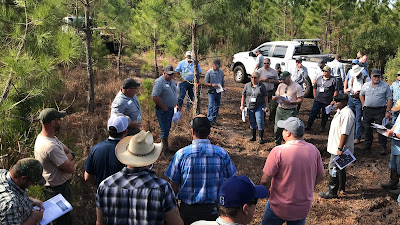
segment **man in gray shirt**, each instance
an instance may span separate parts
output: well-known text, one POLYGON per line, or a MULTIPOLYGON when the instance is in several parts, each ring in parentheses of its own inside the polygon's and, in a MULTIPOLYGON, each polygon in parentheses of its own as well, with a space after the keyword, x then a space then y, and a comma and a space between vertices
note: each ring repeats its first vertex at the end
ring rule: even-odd
POLYGON ((224 72, 220 69, 221 65, 221 61, 219 59, 215 59, 213 63, 213 68, 207 71, 206 75, 205 76, 204 82, 206 86, 209 86, 208 97, 209 102, 208 107, 208 111, 207 116, 212 125, 217 125, 216 120, 219 110, 221 98, 221 92, 217 92, 217 89, 220 89, 220 85, 223 89, 224 85, 224 72))
MULTIPOLYGON (((393 97, 389 85, 381 80, 382 77, 380 69, 374 69, 371 74, 371 81, 365 83, 362 88, 360 92, 360 100, 362 104, 363 108, 363 119, 365 134, 365 145, 364 149, 370 150, 372 145, 373 139, 373 129, 370 124, 373 123, 382 124, 382 120, 385 118, 390 118, 391 113, 392 101, 393 97)), ((381 154, 383 155, 388 154, 386 147, 387 139, 384 135, 378 134, 378 141, 381 147, 381 154)))
POLYGON ((264 58, 262 54, 261 53, 260 49, 256 49, 254 52, 257 57, 256 58, 256 64, 254 72, 255 71, 256 71, 261 68, 263 67, 264 58))
POLYGON ((122 88, 114 99, 111 106, 111 115, 115 115, 122 114, 128 116, 130 119, 127 131, 127 136, 133 136, 139 132, 142 125, 142 113, 140 104, 138 99, 136 95, 140 84, 135 81, 133 78, 128 78, 124 80, 122 88))
POLYGON ((263 83, 265 87, 268 92, 268 96, 269 106, 271 110, 270 113, 269 117, 269 121, 274 121, 276 112, 277 105, 276 101, 272 100, 272 97, 275 93, 277 87, 280 82, 279 80, 279 76, 276 70, 270 67, 271 62, 269 58, 265 58, 264 61, 264 66, 257 71, 260 75, 259 82, 263 83))
POLYGON ((156 105, 156 114, 160 127, 161 133, 162 149, 164 152, 164 154, 173 154, 168 147, 168 138, 171 126, 171 123, 174 112, 174 108, 177 107, 178 100, 177 97, 177 89, 174 81, 173 80, 175 73, 172 65, 166 66, 162 75, 154 81, 152 93, 153 100, 156 105))
POLYGON ((329 115, 326 113, 325 108, 329 105, 334 105, 333 97, 338 94, 337 87, 337 83, 335 78, 330 75, 331 70, 329 66, 325 66, 322 70, 323 72, 323 76, 318 77, 315 82, 313 86, 313 90, 314 100, 312 108, 309 117, 307 126, 304 130, 311 130, 312 125, 317 116, 320 112, 322 110, 321 126, 319 132, 325 132, 325 127, 328 120, 329 115))

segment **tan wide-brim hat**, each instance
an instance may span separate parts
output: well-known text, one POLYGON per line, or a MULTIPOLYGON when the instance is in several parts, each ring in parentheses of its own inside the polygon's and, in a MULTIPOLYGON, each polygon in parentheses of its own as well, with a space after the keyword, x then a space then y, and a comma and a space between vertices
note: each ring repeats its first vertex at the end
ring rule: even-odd
POLYGON ((120 162, 126 165, 133 167, 142 167, 150 165, 154 163, 159 157, 161 153, 162 147, 161 143, 154 143, 152 134, 148 131, 140 131, 139 133, 133 136, 128 136, 122 139, 117 145, 115 151, 117 157, 120 162))
POLYGON ((400 101, 399 99, 396 103, 396 105, 390 110, 396 112, 400 110, 400 101))

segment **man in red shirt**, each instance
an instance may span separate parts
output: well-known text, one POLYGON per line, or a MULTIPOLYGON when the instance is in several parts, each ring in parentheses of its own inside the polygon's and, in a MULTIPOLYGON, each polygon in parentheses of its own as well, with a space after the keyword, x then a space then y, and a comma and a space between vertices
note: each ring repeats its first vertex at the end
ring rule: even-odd
POLYGON ((313 192, 315 185, 323 179, 324 173, 323 163, 318 149, 313 145, 307 142, 302 139, 304 132, 304 125, 302 121, 295 117, 290 117, 286 120, 281 120, 277 122, 277 126, 284 129, 282 134, 285 141, 285 144, 273 148, 266 161, 263 171, 263 175, 261 179, 261 184, 268 188, 270 192, 270 197, 265 209, 265 212, 262 221, 262 225, 282 224, 286 221, 292 224, 305 224, 305 219, 311 208, 313 197, 313 192))

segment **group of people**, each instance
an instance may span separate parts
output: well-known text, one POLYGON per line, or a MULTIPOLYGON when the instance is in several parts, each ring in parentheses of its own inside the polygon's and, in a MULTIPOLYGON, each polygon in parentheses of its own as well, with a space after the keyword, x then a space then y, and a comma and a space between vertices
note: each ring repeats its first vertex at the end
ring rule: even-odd
MULTIPOLYGON (((252 220, 258 199, 269 197, 261 224, 304 224, 312 205, 314 186, 324 178, 324 168, 319 149, 302 139, 305 131, 309 130, 322 109, 321 127, 320 132, 324 130, 328 118, 325 111, 326 106, 335 105, 337 110, 330 124, 327 149, 331 156, 328 166, 330 178, 327 191, 318 194, 323 198, 337 198, 340 191, 345 192, 346 182, 346 169, 338 169, 333 159, 342 156, 347 149, 354 154, 354 147, 361 139, 357 139, 359 109, 354 106, 361 102, 365 128, 365 147, 372 146, 372 131, 368 123, 374 122, 381 123, 383 118, 390 118, 390 109, 393 113, 400 111, 400 99, 392 109, 392 92, 400 91, 398 81, 390 87, 382 81, 380 70, 373 69, 370 78, 365 68, 355 61, 353 67, 343 79, 341 69, 334 70, 321 62, 321 75, 313 83, 314 101, 307 126, 297 117, 303 98, 302 84, 295 82, 307 72, 300 59, 295 73, 271 69, 268 57, 262 60, 263 64, 252 75, 251 80, 243 89, 240 109, 248 112, 252 134, 250 141, 255 141, 257 128, 259 132, 259 143, 264 143, 265 112, 274 113, 275 146, 271 151, 263 167, 260 185, 256 185, 246 176, 240 175, 226 150, 211 143, 208 138, 212 125, 216 123, 221 96, 216 90, 224 87, 224 76, 219 59, 213 61, 213 68, 206 73, 204 84, 209 87, 209 106, 207 116, 201 114, 192 119, 190 126, 193 140, 191 144, 175 152, 168 148, 168 139, 174 108, 181 109, 186 92, 193 98, 193 68, 190 51, 174 71, 173 66, 166 66, 163 73, 154 83, 152 96, 156 106, 156 114, 160 127, 161 143, 155 143, 151 133, 142 130, 142 116, 141 107, 136 95, 140 84, 131 78, 124 80, 122 87, 113 101, 107 127, 109 137, 92 147, 84 166, 84 179, 97 187, 96 202, 97 224, 249 224, 252 220), (159 177, 152 169, 162 153, 172 158, 165 172, 168 181, 159 177), (178 98, 174 77, 177 73, 181 75, 180 93, 178 98), (342 92, 339 87, 343 83, 330 74, 336 70, 344 82, 342 92)), ((20 159, 9 171, 0 170, 0 220, 1 224, 36 224, 42 219, 44 207, 41 201, 27 196, 25 189, 34 184, 44 185, 45 199, 61 194, 72 203, 72 191, 70 180, 75 169, 75 154, 56 137, 66 112, 47 107, 38 114, 42 129, 36 140, 34 150, 35 158, 20 159)), ((400 176, 400 141, 393 139, 390 163, 391 174, 390 182, 380 184, 384 188, 391 188, 391 193, 396 194, 400 176)), ((400 120, 396 121, 386 135, 400 138, 400 120)), ((55 224, 72 224, 72 214, 68 213, 53 222, 55 224)), ((379 143, 386 152, 386 137, 379 134, 379 143)))

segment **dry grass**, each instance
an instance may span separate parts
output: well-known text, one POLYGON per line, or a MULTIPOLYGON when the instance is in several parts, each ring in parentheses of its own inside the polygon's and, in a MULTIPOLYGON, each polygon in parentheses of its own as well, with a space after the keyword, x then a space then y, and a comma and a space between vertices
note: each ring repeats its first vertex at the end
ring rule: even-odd
MULTIPOLYGON (((84 69, 78 67, 64 72, 66 87, 58 101, 62 108, 68 106, 75 99, 68 111, 69 115, 63 120, 63 127, 58 137, 78 154, 76 172, 73 177, 74 195, 74 209, 73 213, 76 220, 73 224, 95 224, 95 188, 83 181, 83 165, 91 147, 106 138, 106 125, 109 114, 109 107, 124 78, 131 76, 141 81, 148 77, 154 77, 154 74, 142 74, 139 69, 142 62, 139 56, 134 56, 135 60, 131 62, 130 69, 123 72, 123 76, 119 78, 114 77, 115 71, 96 71, 96 111, 92 114, 85 113, 86 99, 86 74, 84 69)), ((387 166, 388 156, 382 157, 375 151, 367 152, 356 146, 356 155, 357 161, 347 171, 348 175, 347 194, 336 200, 325 200, 318 197, 316 193, 326 190, 327 184, 327 178, 315 188, 313 207, 307 219, 307 224, 400 224, 400 213, 395 201, 387 197, 386 193, 380 189, 378 183, 388 178, 387 166)), ((243 85, 234 83, 230 72, 225 70, 228 92, 223 93, 220 115, 217 121, 223 125, 212 129, 210 136, 211 142, 224 148, 228 151, 240 174, 248 175, 256 184, 260 181, 263 166, 269 153, 267 149, 273 145, 273 126, 272 122, 267 122, 265 134, 268 143, 262 145, 248 141, 250 131, 248 123, 242 123, 239 108, 240 95, 243 85)), ((172 125, 170 137, 170 145, 172 149, 177 150, 189 144, 192 140, 189 124, 192 116, 191 111, 182 111, 183 117, 177 123, 172 125)), ((330 157, 326 152, 327 133, 318 133, 315 125, 313 133, 305 135, 306 141, 313 143, 321 151, 326 168, 330 157)), ((150 127, 144 127, 145 131, 151 129, 156 142, 160 141, 159 136, 160 132, 154 111, 150 116, 143 116, 144 125, 150 121, 150 127)), ((165 178, 164 173, 169 164, 168 160, 162 155, 155 164, 154 169, 159 176, 165 178)), ((259 224, 261 220, 267 200, 261 200, 257 206, 254 221, 250 224, 259 224)), ((207 107, 207 91, 204 87, 201 91, 201 112, 206 115, 207 107)), ((302 121, 306 120, 312 100, 307 98, 300 114, 302 121)), ((205 73, 210 66, 202 61, 202 68, 205 73)), ((179 60, 174 60, 171 64, 175 67, 179 60)), ((160 64, 168 59, 160 57, 160 64)), ((208 64, 213 59, 207 59, 208 64)))

